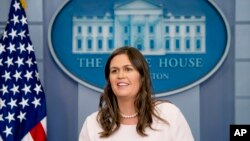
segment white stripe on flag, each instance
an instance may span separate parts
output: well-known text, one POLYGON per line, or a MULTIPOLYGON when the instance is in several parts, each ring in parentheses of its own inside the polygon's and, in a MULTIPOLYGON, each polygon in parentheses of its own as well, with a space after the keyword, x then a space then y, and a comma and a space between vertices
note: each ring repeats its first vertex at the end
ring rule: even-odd
POLYGON ((43 127, 45 133, 47 136, 47 117, 46 116, 40 121, 43 127))
POLYGON ((34 141, 29 131, 24 137, 22 140, 23 141, 34 141))
MULTIPOLYGON (((46 128, 47 119, 45 116, 40 122, 42 126, 45 133, 46 135, 47 133, 47 126, 46 128)), ((24 137, 22 140, 23 141, 34 141, 34 140, 31 134, 30 133, 29 131, 24 137)), ((2 141, 1 139, 0 141, 2 141)))

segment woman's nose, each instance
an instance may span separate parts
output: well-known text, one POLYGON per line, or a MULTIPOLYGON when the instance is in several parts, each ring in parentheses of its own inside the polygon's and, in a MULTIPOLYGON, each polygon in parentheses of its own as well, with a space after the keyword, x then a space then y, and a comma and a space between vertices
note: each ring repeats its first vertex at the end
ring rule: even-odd
POLYGON ((125 76, 125 72, 123 71, 119 71, 118 76, 118 78, 123 78, 125 76))

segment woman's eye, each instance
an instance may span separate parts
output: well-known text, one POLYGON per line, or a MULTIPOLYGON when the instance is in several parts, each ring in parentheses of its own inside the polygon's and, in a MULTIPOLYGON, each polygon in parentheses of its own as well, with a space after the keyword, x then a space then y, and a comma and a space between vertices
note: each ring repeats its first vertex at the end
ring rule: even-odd
POLYGON ((118 72, 116 71, 118 70, 111 70, 111 74, 112 72, 113 74, 118 72))
POLYGON ((124 70, 128 71, 132 71, 134 69, 130 68, 127 68, 124 70))

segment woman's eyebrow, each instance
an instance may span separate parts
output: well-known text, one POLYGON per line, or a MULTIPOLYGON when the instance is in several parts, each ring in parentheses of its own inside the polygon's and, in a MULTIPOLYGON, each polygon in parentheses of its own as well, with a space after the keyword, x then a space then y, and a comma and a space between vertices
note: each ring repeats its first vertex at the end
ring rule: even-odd
MULTIPOLYGON (((133 67, 133 65, 129 64, 121 66, 122 68, 125 67, 133 67)), ((120 68, 116 66, 111 66, 110 69, 115 68, 120 68)))

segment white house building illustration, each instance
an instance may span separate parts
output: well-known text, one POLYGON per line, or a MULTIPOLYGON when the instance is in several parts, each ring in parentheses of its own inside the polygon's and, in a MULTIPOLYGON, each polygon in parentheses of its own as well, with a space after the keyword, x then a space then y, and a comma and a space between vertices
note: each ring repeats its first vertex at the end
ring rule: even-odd
POLYGON ((181 15, 175 16, 170 12, 164 13, 162 5, 153 3, 146 0, 133 0, 135 1, 119 4, 115 4, 113 8, 113 14, 107 12, 103 17, 95 16, 90 17, 88 16, 74 16, 72 20, 73 24, 72 28, 72 53, 79 54, 90 54, 109 53, 116 48, 126 45, 133 46, 137 48, 145 55, 183 54, 202 54, 206 53, 205 34, 206 36, 205 16, 186 15, 181 15))

